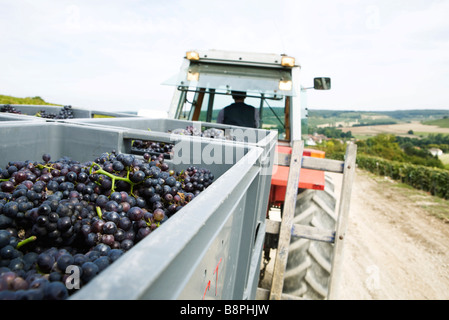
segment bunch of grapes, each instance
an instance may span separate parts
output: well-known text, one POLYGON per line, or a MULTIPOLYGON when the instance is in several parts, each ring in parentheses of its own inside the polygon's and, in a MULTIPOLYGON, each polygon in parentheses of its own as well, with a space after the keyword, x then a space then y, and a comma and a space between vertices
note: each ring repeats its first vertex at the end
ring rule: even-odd
POLYGON ((36 252, 29 252, 25 254, 18 248, 27 240, 19 242, 17 235, 14 229, 0 230, 0 300, 16 300, 53 299, 65 298, 69 295, 66 288, 61 282, 49 281, 50 277, 46 278, 33 267, 42 261, 41 256, 36 252))
POLYGON ((105 245, 97 245, 86 253, 73 253, 65 248, 52 247, 48 249, 23 252, 18 247, 29 239, 19 242, 11 230, 0 230, 0 246, 4 245, 0 250, 1 263, 0 270, 0 300, 64 300, 77 289, 86 284, 98 274, 123 255, 124 250, 118 249, 112 249, 105 245), (66 271, 78 268, 79 279, 72 277, 66 271))
POLYGON ((203 131, 202 136, 205 137, 212 138, 225 139, 225 135, 223 130, 215 128, 210 128, 203 131))
POLYGON ((187 126, 185 129, 179 128, 172 130, 171 133, 176 134, 191 136, 201 136, 202 134, 201 130, 199 130, 193 126, 187 126))
POLYGON ((214 179, 214 175, 207 169, 200 169, 194 166, 191 166, 186 169, 183 175, 183 186, 184 190, 191 193, 195 196, 205 189, 212 183, 214 179))
MULTIPOLYGON (((133 140, 131 149, 133 153, 139 154, 148 153, 155 155, 161 154, 168 159, 173 153, 174 144, 155 141, 145 140, 133 140)), ((188 126, 184 129, 178 128, 168 132, 170 133, 189 136, 198 136, 202 137, 211 138, 233 140, 233 138, 227 135, 225 136, 224 130, 216 128, 210 128, 203 131, 202 132, 192 126, 188 126)))
POLYGON ((67 267, 74 266, 82 270, 80 284, 84 285, 137 243, 149 235, 180 210, 213 182, 214 176, 209 170, 192 166, 177 172, 170 168, 161 155, 157 156, 146 153, 141 157, 113 152, 100 154, 95 160, 82 163, 65 158, 52 162, 50 155, 44 154, 41 162, 24 161, 10 162, 0 173, 0 299, 66 299, 76 288, 70 290, 67 280, 73 281, 67 273, 67 267))
POLYGON ((225 134, 224 130, 216 128, 211 128, 201 131, 196 128, 192 126, 187 126, 185 129, 179 128, 171 131, 170 133, 191 136, 199 136, 208 138, 225 139, 232 140, 233 138, 226 135, 225 134))
POLYGON ((173 153, 174 144, 170 143, 146 140, 134 140, 132 144, 132 151, 135 152, 155 154, 161 154, 169 156, 169 155, 173 153))
POLYGON ((8 104, 5 104, 7 105, 2 106, 0 110, 0 112, 12 113, 17 114, 21 114, 21 111, 17 110, 15 107, 8 104))
POLYGON ((36 116, 49 119, 73 119, 74 117, 73 111, 71 106, 70 105, 66 105, 57 113, 52 113, 45 110, 40 110, 36 115, 36 116))

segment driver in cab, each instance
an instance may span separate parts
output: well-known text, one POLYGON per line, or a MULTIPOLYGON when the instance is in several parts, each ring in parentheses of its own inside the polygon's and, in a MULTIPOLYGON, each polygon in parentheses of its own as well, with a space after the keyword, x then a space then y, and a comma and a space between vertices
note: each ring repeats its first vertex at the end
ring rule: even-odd
POLYGON ((235 102, 227 106, 220 111, 217 118, 217 123, 233 125, 246 127, 259 128, 259 113, 257 109, 250 105, 244 103, 246 96, 246 92, 240 91, 232 91, 232 96, 235 102))

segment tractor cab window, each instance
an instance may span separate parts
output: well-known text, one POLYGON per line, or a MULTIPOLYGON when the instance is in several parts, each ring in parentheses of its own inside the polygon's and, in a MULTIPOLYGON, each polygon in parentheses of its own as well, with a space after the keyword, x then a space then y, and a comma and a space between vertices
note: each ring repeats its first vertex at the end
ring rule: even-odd
POLYGON ((246 92, 245 104, 255 107, 259 112, 259 127, 263 129, 276 129, 279 133, 279 140, 289 140, 288 124, 291 96, 296 95, 292 86, 291 72, 287 69, 283 69, 237 65, 227 65, 199 63, 186 64, 179 74, 165 83, 177 86, 177 104, 174 115, 176 119, 194 120, 208 122, 216 122, 219 111, 234 102, 231 94, 233 90, 246 92))
MULTIPOLYGON (((176 119, 191 120, 216 123, 218 114, 220 110, 234 102, 231 94, 215 90, 200 88, 185 88, 183 92, 178 114, 176 119)), ((259 128, 270 130, 278 130, 278 140, 289 140, 289 133, 286 129, 289 115, 290 97, 288 96, 275 97, 271 96, 266 96, 262 94, 246 94, 245 103, 254 107, 258 110, 259 116, 259 128)))

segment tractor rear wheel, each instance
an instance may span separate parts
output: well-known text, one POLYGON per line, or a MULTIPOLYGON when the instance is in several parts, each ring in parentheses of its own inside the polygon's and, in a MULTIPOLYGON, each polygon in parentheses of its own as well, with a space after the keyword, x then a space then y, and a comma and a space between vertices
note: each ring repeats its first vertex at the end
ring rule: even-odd
MULTIPOLYGON (((331 271, 331 264, 333 253, 334 245, 331 243, 310 240, 292 236, 290 244, 284 280, 283 292, 292 295, 305 299, 319 300, 326 299, 329 287, 328 284, 331 271)), ((336 224, 336 198, 334 194, 334 187, 331 178, 326 175, 326 184, 324 190, 301 189, 298 193, 293 223, 311 226, 323 229, 335 230, 336 224)))

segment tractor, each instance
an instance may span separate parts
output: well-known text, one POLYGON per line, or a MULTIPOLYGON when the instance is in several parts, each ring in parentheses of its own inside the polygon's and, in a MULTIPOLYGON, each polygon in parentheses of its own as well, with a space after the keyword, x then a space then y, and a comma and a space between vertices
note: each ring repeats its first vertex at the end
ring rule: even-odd
POLYGON ((320 90, 331 90, 331 80, 327 77, 317 77, 313 79, 313 86, 306 86, 300 83, 300 66, 294 57, 284 54, 272 54, 237 52, 214 50, 196 51, 187 51, 179 72, 164 83, 176 87, 168 115, 172 119, 187 120, 202 123, 216 123, 220 109, 232 103, 232 93, 236 91, 244 92, 244 102, 258 110, 258 130, 277 130, 278 136, 272 172, 267 214, 267 227, 260 273, 260 280, 265 276, 265 270, 274 251, 277 255, 271 290, 260 288, 257 297, 264 298, 332 299, 335 273, 340 250, 337 242, 343 239, 349 202, 350 187, 352 183, 351 177, 344 179, 347 188, 343 190, 344 198, 340 198, 340 214, 336 213, 337 198, 334 192, 334 183, 325 171, 333 171, 348 175, 347 170, 354 170, 347 161, 355 161, 355 149, 345 162, 337 162, 325 158, 325 152, 304 146, 307 136, 307 115, 306 94, 309 89, 320 90), (296 176, 291 179, 294 183, 292 196, 288 194, 289 178, 293 173, 291 161, 294 157, 299 157, 296 176), (281 242, 282 225, 284 218, 289 220, 286 226, 287 235, 281 242), (273 222, 272 216, 278 211, 281 223, 273 222), (301 225, 297 234, 291 234, 290 228, 301 225), (281 251, 288 250, 288 256, 281 251), (288 206, 289 216, 285 217, 288 206), (279 285, 280 289, 272 288, 279 285))

